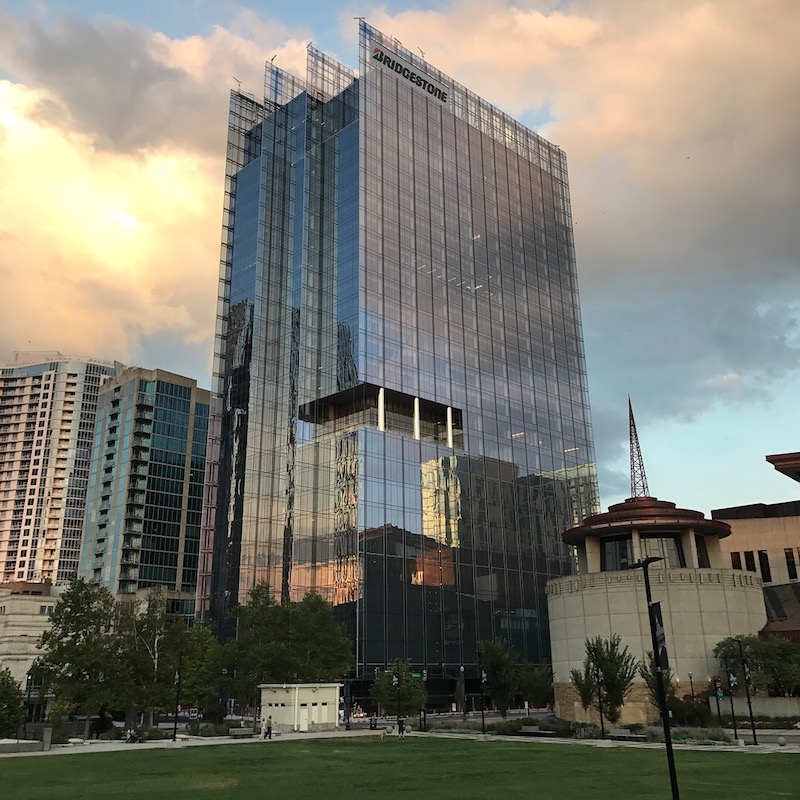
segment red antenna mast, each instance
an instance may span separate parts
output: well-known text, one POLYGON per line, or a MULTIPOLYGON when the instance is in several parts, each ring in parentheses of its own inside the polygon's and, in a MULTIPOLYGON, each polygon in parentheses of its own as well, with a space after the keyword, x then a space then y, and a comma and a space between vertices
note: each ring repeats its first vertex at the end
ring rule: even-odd
POLYGON ((646 497, 650 497, 644 466, 642 455, 635 422, 630 396, 628 396, 629 414, 630 444, 630 459, 631 493, 631 498, 646 497))

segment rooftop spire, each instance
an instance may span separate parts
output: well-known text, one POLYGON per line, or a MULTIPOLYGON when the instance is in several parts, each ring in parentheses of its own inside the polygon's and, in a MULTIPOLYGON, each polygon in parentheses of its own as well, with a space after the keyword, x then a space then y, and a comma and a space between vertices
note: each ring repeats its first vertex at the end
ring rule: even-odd
POLYGON ((630 396, 628 396, 630 441, 630 463, 631 485, 631 497, 634 498, 650 496, 634 417, 630 396))

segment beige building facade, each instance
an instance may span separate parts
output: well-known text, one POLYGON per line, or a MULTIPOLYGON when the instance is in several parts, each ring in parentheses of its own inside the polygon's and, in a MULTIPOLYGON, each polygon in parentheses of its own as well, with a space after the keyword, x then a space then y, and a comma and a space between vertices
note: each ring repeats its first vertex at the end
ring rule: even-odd
POLYGON ((258 687, 261 699, 261 728, 265 730, 267 718, 271 716, 273 729, 279 731, 292 731, 297 732, 331 730, 337 729, 339 721, 339 703, 342 683, 308 683, 306 684, 263 684, 258 687))
POLYGON ((0 581, 51 581, 55 584, 65 584, 78 568, 89 471, 100 386, 114 371, 113 365, 102 361, 71 358, 57 352, 15 353, 11 363, 0 366, 0 581))
MULTIPOLYGON (((581 720, 584 713, 569 677, 572 669, 582 670, 586 638, 617 634, 637 659, 644 661, 652 646, 642 569, 628 569, 639 560, 653 555, 664 560, 649 567, 653 601, 661 603, 670 668, 687 694, 693 682, 695 692, 705 691, 707 681, 719 671, 712 652, 716 644, 727 636, 756 634, 767 623, 760 576, 730 569, 724 563, 719 541, 730 535, 726 523, 705 519, 703 515, 651 497, 637 497, 611 507, 607 513, 590 516, 582 525, 564 534, 564 541, 575 546, 579 575, 556 579, 547 583, 548 604, 557 714, 566 719, 581 720)), ((622 711, 621 722, 644 722, 658 717, 641 682, 631 692, 622 711)))
POLYGON ((765 585, 777 584, 800 583, 800 500, 776 504, 755 504, 711 511, 713 518, 723 521, 730 525, 732 535, 720 544, 725 564, 732 569, 757 574, 765 585))
POLYGON ((0 669, 9 669, 13 678, 24 688, 27 674, 34 661, 41 653, 37 645, 42 634, 50 628, 49 616, 57 600, 57 592, 49 582, 38 583, 18 582, 0 584, 0 669))

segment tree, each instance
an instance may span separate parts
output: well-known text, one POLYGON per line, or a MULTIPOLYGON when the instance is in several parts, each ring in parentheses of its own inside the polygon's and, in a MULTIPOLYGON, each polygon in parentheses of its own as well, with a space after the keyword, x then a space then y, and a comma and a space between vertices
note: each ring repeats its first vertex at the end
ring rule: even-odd
POLYGON ((553 675, 552 668, 548 665, 536 665, 524 662, 519 669, 519 690, 524 700, 528 701, 530 706, 537 708, 544 708, 553 699, 553 675))
POLYGON ((742 651, 751 673, 751 685, 755 691, 763 691, 775 696, 800 696, 800 643, 779 637, 762 638, 757 636, 742 636, 738 637, 728 637, 717 644, 713 652, 720 665, 720 674, 724 675, 726 657, 730 671, 737 677, 739 687, 744 687, 744 677, 741 665, 741 656, 737 639, 742 642, 742 651))
POLYGON ((392 662, 386 672, 378 672, 371 689, 371 698, 374 704, 384 709, 385 713, 395 715, 399 718, 416 715, 425 704, 427 700, 427 694, 423 680, 413 675, 410 664, 406 661, 397 660, 392 662))
MULTIPOLYGON (((647 651, 645 663, 639 664, 639 672, 647 687, 651 702, 655 708, 660 709, 660 703, 657 686, 655 662, 652 651, 647 651)), ((662 670, 662 674, 665 694, 668 705, 670 701, 676 698, 676 690, 673 680, 672 671, 668 668, 662 670)))
POLYGON ((507 711, 514 699, 520 687, 518 659, 516 654, 505 641, 496 639, 489 641, 482 641, 479 646, 480 650, 482 667, 486 674, 486 692, 501 715, 505 719, 507 711))
POLYGON ((609 640, 599 636, 586 640, 586 653, 593 671, 599 671, 602 675, 602 684, 601 688, 604 712, 611 723, 618 722, 625 697, 629 692, 639 668, 639 662, 621 642, 621 637, 614 633, 609 640))
POLYGON ((250 593, 249 601, 246 605, 237 607, 234 612, 237 622, 237 638, 225 644, 222 655, 224 664, 223 669, 229 684, 223 688, 243 699, 252 697, 258 684, 290 681, 291 668, 288 626, 288 616, 272 596, 269 586, 262 582, 255 586, 250 593))
POLYGON ((290 604, 285 608, 288 612, 288 626, 293 664, 293 679, 298 682, 313 682, 337 680, 352 667, 354 660, 351 642, 344 628, 335 621, 332 606, 316 593, 307 593, 300 602, 290 604))
POLYGON ((571 675, 572 681, 578 693, 580 701, 585 713, 591 707, 595 700, 597 689, 592 667, 588 657, 584 660, 583 667, 583 671, 576 669, 571 669, 571 675))
POLYGON ((145 600, 123 606, 118 612, 117 625, 122 660, 126 667, 126 707, 133 706, 146 712, 148 726, 152 726, 154 711, 172 709, 174 701, 175 677, 184 643, 186 628, 183 619, 167 613, 167 602, 163 591, 158 587, 148 593, 145 600))
POLYGON ((196 623, 185 632, 181 679, 181 697, 188 704, 199 707, 209 706, 218 698, 221 672, 223 667, 221 646, 210 628, 196 623))
POLYGON ((19 728, 25 718, 25 711, 22 704, 22 693, 19 686, 8 668, 3 668, 0 672, 0 738, 16 736, 19 728))
POLYGON ((119 657, 118 638, 113 629, 115 610, 114 599, 107 589, 93 585, 81 577, 74 577, 59 598, 50 617, 52 624, 51 629, 42 634, 39 645, 43 652, 41 663, 45 680, 60 706, 68 710, 82 710, 86 715, 84 736, 88 739, 91 715, 112 702, 115 697, 121 663, 119 657))
POLYGON ((345 630, 335 621, 330 604, 317 594, 309 593, 299 602, 280 605, 273 599, 267 584, 261 583, 251 591, 249 604, 237 608, 238 639, 226 645, 224 656, 228 673, 236 676, 231 688, 243 699, 252 699, 259 683, 332 681, 340 679, 353 665, 352 646, 345 630))

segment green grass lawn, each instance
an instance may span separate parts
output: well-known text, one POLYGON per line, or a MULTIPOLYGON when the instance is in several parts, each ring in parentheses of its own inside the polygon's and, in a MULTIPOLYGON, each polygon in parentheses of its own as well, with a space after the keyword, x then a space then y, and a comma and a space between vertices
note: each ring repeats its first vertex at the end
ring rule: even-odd
MULTIPOLYGON (((664 750, 612 749, 521 742, 475 741, 413 737, 405 739, 341 738, 152 750, 139 749, 117 752, 0 759, 0 784, 3 796, 17 800, 122 800, 132 798, 275 798, 282 800, 374 800, 378 798, 436 798, 462 800, 491 798, 537 800, 603 800, 607 798, 671 798, 664 750)), ((676 751, 676 762, 682 800, 718 800, 798 797, 799 755, 776 754, 676 751)))

